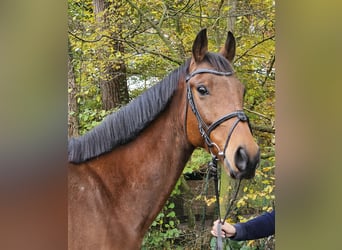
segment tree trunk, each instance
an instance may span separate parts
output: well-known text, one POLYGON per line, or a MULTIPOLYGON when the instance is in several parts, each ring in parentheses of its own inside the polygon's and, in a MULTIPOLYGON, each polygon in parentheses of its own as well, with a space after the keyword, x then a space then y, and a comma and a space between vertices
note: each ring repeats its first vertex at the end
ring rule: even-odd
MULTIPOLYGON (((124 59, 121 56, 114 61, 110 62, 106 62, 105 71, 101 77, 100 85, 102 97, 102 106, 104 110, 109 110, 124 104, 128 103, 129 99, 126 74, 126 67, 124 59)), ((120 56, 124 54, 124 45, 120 40, 121 36, 122 24, 121 26, 122 21, 118 20, 116 23, 115 32, 110 27, 108 15, 105 10, 109 8, 109 3, 104 0, 93 0, 95 18, 97 23, 101 28, 104 33, 110 34, 111 39, 107 46, 108 49, 104 48, 102 49, 100 58, 105 62, 109 56, 109 51, 113 51, 115 53, 120 52, 120 56)), ((120 7, 120 1, 115 1, 112 6, 115 13, 120 7)), ((120 15, 111 14, 116 18, 120 18, 120 15)))
POLYGON ((77 96, 78 91, 75 79, 74 68, 72 62, 72 55, 70 49, 70 43, 67 45, 69 46, 68 65, 68 137, 75 137, 79 135, 78 126, 79 128, 78 115, 78 108, 76 94, 77 96))
MULTIPOLYGON (((220 213, 222 217, 226 214, 226 210, 227 210, 230 199, 229 194, 235 191, 233 189, 231 186, 232 181, 230 177, 228 175, 226 169, 223 168, 225 167, 221 167, 220 170, 220 175, 221 179, 220 184, 220 200, 221 202, 220 213)), ((227 21, 227 26, 228 30, 234 32, 234 28, 236 20, 236 0, 228 0, 228 6, 230 6, 229 13, 227 21)), ((229 219, 229 215, 227 219, 229 219)))
POLYGON ((234 33, 235 24, 236 20, 236 13, 237 1, 235 0, 228 0, 228 6, 230 6, 227 23, 228 29, 229 30, 234 33))

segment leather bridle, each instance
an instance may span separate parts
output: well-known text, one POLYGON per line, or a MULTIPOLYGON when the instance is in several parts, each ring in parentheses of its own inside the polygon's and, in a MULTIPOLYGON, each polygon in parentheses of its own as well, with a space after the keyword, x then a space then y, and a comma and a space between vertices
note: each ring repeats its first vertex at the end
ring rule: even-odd
MULTIPOLYGON (((242 110, 237 110, 222 117, 217 120, 208 126, 204 120, 203 120, 196 106, 190 86, 189 82, 192 77, 199 74, 207 73, 222 76, 229 76, 233 74, 233 71, 227 72, 222 72, 210 69, 198 69, 193 72, 186 77, 187 96, 187 100, 198 122, 199 131, 205 142, 212 156, 212 160, 209 164, 209 170, 214 177, 215 187, 215 193, 219 214, 219 218, 220 222, 217 227, 218 235, 216 244, 216 248, 221 250, 223 247, 221 233, 221 225, 223 225, 231 210, 233 204, 236 199, 241 183, 241 178, 238 182, 236 190, 235 188, 235 193, 230 201, 226 211, 225 215, 222 220, 220 213, 219 188, 218 173, 217 164, 219 155, 225 159, 225 152, 227 148, 232 134, 239 122, 247 122, 249 127, 252 132, 248 117, 246 115, 242 110), (229 130, 227 138, 224 147, 223 152, 219 146, 210 139, 210 133, 215 129, 221 124, 226 121, 235 117, 237 118, 229 130), (212 151, 213 146, 217 149, 218 152, 216 156, 212 151)), ((225 162, 228 166, 230 172, 234 171, 232 170, 228 160, 225 162)), ((186 104, 185 127, 186 129, 187 111, 187 106, 186 104)))
POLYGON ((243 110, 238 110, 223 116, 214 122, 210 125, 207 125, 205 121, 202 118, 196 106, 190 86, 189 82, 191 78, 196 75, 206 73, 218 75, 223 76, 229 76, 233 74, 233 72, 222 72, 210 69, 198 69, 193 72, 186 77, 187 93, 187 100, 198 122, 199 131, 205 142, 212 156, 216 155, 211 151, 214 146, 218 151, 217 156, 221 156, 221 157, 225 158, 225 152, 227 148, 232 134, 235 128, 239 122, 245 122, 249 123, 248 117, 246 115, 243 110), (210 139, 210 135, 212 131, 218 127, 219 125, 228 120, 236 117, 236 120, 230 129, 224 147, 223 152, 219 146, 210 139))

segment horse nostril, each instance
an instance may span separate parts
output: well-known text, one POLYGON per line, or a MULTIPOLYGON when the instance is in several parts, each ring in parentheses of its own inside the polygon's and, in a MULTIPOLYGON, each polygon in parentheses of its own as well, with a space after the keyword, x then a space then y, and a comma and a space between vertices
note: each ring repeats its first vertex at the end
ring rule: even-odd
POLYGON ((236 152, 235 155, 235 164, 240 171, 242 172, 247 170, 247 168, 249 160, 246 149, 242 147, 239 147, 236 152))

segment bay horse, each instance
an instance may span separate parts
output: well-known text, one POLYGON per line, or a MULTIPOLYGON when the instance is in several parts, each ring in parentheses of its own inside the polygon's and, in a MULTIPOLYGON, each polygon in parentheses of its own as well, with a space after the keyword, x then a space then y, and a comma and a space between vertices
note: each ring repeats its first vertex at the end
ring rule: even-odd
POLYGON ((217 157, 232 178, 240 179, 253 177, 260 158, 259 148, 252 135, 247 118, 243 110, 244 87, 234 73, 231 64, 235 55, 235 38, 229 31, 225 44, 219 53, 208 52, 208 42, 206 28, 197 34, 192 47, 192 56, 181 66, 173 71, 159 83, 146 91, 126 106, 106 117, 103 122, 81 137, 69 139, 68 148, 68 243, 69 249, 135 250, 140 248, 145 234, 172 191, 187 161, 196 147, 201 147, 217 157))

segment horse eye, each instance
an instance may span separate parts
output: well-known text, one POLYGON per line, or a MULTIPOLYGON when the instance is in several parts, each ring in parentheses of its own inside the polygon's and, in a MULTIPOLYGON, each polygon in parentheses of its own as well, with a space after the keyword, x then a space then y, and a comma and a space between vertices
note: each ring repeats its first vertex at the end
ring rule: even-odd
POLYGON ((208 95, 209 93, 207 89, 207 88, 202 85, 197 87, 197 91, 202 95, 208 95))

